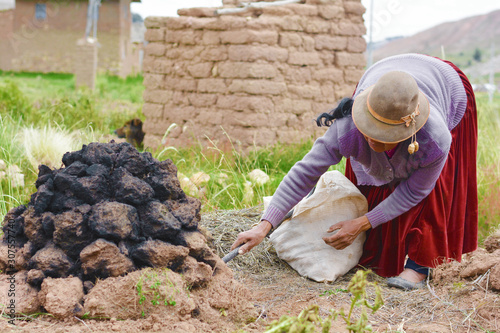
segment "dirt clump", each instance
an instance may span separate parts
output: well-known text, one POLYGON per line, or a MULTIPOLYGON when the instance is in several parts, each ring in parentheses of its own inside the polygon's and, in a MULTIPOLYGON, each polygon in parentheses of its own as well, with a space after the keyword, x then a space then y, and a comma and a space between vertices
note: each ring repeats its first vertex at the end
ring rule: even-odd
POLYGON ((488 237, 485 239, 484 244, 485 249, 490 253, 496 251, 494 250, 500 249, 500 228, 498 229, 488 237))
POLYGON ((445 284, 451 281, 458 281, 462 280, 469 281, 473 281, 483 288, 490 289, 496 291, 500 291, 500 253, 499 230, 484 241, 485 248, 479 248, 475 251, 464 255, 461 263, 454 261, 443 264, 433 270, 433 279, 435 283, 441 284, 445 284))
POLYGON ((134 270, 134 266, 133 261, 120 251, 117 245, 110 241, 103 239, 99 239, 82 249, 80 254, 81 266, 84 277, 98 277, 103 278, 119 276, 134 270))
POLYGON ((44 280, 41 286, 41 289, 38 295, 42 305, 48 312, 57 317, 62 318, 72 315, 83 315, 83 283, 78 277, 60 278, 54 279, 49 277, 44 280))
POLYGON ((41 303, 38 297, 38 290, 27 282, 27 278, 28 272, 24 270, 25 271, 19 271, 10 275, 0 274, 0 304, 4 305, 3 311, 8 315, 13 315, 16 313, 38 313, 41 309, 41 303))

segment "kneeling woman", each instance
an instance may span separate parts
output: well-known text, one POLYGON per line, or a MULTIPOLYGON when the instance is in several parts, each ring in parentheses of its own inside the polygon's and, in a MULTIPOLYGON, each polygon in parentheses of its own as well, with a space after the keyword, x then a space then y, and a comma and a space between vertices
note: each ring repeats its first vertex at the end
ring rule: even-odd
POLYGON ((378 62, 368 69, 359 82, 352 99, 344 99, 332 112, 319 115, 317 124, 329 127, 325 134, 315 142, 310 152, 289 171, 276 191, 259 225, 239 235, 232 248, 244 243, 239 253, 245 253, 259 243, 273 227, 277 228, 285 214, 309 192, 322 174, 344 157, 348 158, 346 168, 346 175, 368 199, 369 213, 356 219, 337 223, 327 231, 333 234, 323 240, 336 249, 346 248, 362 231, 367 231, 367 238, 359 265, 373 269, 380 276, 389 277, 388 285, 408 289, 421 288, 430 268, 450 259, 461 260, 462 254, 477 249, 477 224, 478 218, 476 168, 477 134, 477 118, 475 100, 472 88, 465 75, 452 63, 428 56, 416 54, 406 54, 387 58, 378 62))

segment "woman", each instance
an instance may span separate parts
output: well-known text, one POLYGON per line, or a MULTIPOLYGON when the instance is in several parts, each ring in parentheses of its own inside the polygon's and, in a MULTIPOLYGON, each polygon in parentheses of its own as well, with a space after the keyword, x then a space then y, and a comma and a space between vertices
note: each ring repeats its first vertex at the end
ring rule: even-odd
POLYGON ((232 248, 244 244, 239 253, 245 253, 260 242, 271 229, 277 227, 285 214, 308 193, 323 173, 332 165, 339 163, 342 157, 347 157, 346 175, 368 199, 369 213, 356 219, 337 223, 328 230, 331 236, 323 238, 326 243, 337 249, 346 248, 363 230, 368 232, 359 264, 373 269, 377 274, 386 277, 389 285, 405 289, 423 288, 429 269, 449 259, 461 260, 462 254, 477 249, 477 187, 476 174, 477 118, 474 94, 466 76, 452 63, 428 56, 416 54, 405 54, 387 58, 378 62, 368 69, 359 82, 353 96, 354 100, 344 99, 332 113, 319 115, 317 124, 329 126, 327 132, 315 142, 310 152, 289 171, 276 191, 259 225, 239 235, 232 248))

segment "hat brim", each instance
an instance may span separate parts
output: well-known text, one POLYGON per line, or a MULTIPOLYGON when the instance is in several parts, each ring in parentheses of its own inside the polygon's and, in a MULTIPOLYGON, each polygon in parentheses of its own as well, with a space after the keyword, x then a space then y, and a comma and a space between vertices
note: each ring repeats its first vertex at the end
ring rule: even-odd
MULTIPOLYGON (((352 109, 352 117, 355 125, 362 134, 374 140, 388 144, 401 142, 409 138, 413 135, 413 126, 406 127, 404 124, 392 125, 384 123, 376 119, 369 111, 367 105, 367 100, 369 93, 374 86, 371 86, 356 97, 352 109)), ((430 109, 428 100, 424 94, 419 90, 419 109, 420 115, 415 117, 416 123, 416 131, 420 130, 427 120, 429 115, 430 109)))

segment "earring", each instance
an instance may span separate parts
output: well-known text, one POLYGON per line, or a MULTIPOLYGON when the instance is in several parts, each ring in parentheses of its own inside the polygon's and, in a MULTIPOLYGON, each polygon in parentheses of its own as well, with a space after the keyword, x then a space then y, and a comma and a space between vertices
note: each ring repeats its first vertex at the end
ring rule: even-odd
POLYGON ((414 153, 416 151, 415 149, 415 145, 416 144, 412 143, 408 146, 408 151, 410 155, 414 153))
POLYGON ((413 128, 413 133, 411 138, 412 142, 410 143, 408 147, 408 151, 410 155, 418 151, 419 149, 419 144, 416 140, 416 134, 415 121, 413 118, 412 122, 413 128))

